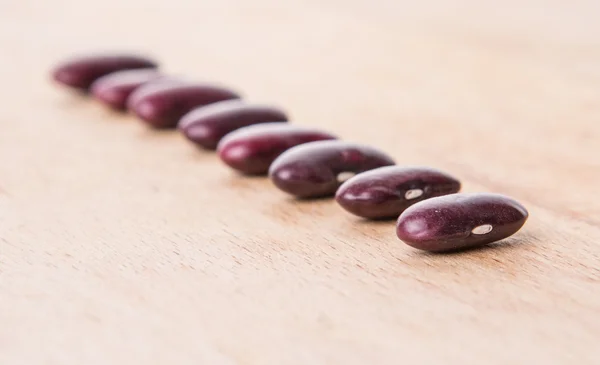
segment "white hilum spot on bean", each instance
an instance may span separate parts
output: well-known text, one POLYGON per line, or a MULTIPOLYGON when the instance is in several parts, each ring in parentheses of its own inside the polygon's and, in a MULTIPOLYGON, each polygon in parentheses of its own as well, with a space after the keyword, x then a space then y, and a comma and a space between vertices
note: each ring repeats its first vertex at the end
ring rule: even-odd
POLYGON ((471 230, 472 234, 479 235, 483 235, 488 233, 492 231, 493 228, 492 225, 488 224, 484 224, 476 227, 471 230))
POLYGON ((346 181, 356 175, 356 173, 352 172, 342 172, 337 175, 337 181, 340 183, 342 183, 346 181))
POLYGON ((405 199, 408 200, 416 199, 417 198, 422 196, 424 192, 420 189, 411 189, 405 192, 405 199))

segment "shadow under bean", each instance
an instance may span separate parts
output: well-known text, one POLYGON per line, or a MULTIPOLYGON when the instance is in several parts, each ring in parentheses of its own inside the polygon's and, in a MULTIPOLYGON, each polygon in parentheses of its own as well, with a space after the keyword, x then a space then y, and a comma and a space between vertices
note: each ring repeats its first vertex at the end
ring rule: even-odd
POLYGON ((56 103, 60 109, 68 109, 77 108, 82 106, 91 104, 94 101, 89 98, 89 95, 83 92, 72 90, 67 90, 67 92, 62 94, 57 97, 56 103))
POLYGON ((353 224, 360 226, 390 226, 395 227, 396 222, 398 218, 386 218, 370 219, 354 216, 343 211, 348 215, 350 219, 353 219, 353 224))
POLYGON ((512 250, 526 244, 526 240, 522 238, 516 238, 508 238, 482 246, 469 247, 457 249, 449 251, 441 252, 430 252, 418 250, 418 254, 423 256, 436 257, 444 256, 447 257, 462 255, 477 252, 484 252, 492 250, 496 253, 500 254, 500 253, 512 250))

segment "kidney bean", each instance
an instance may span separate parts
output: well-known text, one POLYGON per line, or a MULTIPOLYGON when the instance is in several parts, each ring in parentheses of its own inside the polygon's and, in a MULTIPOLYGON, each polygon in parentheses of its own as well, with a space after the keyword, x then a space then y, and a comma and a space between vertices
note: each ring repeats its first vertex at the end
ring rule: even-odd
POLYGON ((219 86, 198 83, 172 81, 168 82, 158 82, 148 85, 132 95, 132 100, 128 102, 128 107, 139 117, 148 124, 156 128, 175 128, 182 116, 197 107, 206 105, 221 101, 240 98, 240 96, 234 92, 219 86))
POLYGON ((91 86, 90 91, 94 97, 112 108, 119 110, 123 110, 126 108, 127 100, 132 93, 138 88, 147 83, 158 79, 164 76, 155 69, 136 69, 130 70, 118 71, 99 78, 91 86))
POLYGON ((396 218, 408 207, 420 201, 434 197, 459 192, 461 183, 453 177, 443 172, 427 167, 415 167, 385 166, 359 174, 341 185, 336 194, 336 200, 345 210, 358 216, 371 219, 396 218))
POLYGON ((247 104, 239 100, 228 100, 194 109, 180 119, 178 126, 189 140, 207 149, 214 150, 222 138, 229 133, 243 127, 261 123, 274 122, 284 122, 288 120, 287 115, 279 109, 272 106, 247 104))
POLYGON ((70 87, 84 91, 88 90, 94 81, 101 77, 117 71, 132 69, 149 68, 158 68, 156 61, 140 56, 124 54, 98 54, 85 56, 75 57, 59 64, 52 72, 53 78, 57 82, 70 87))
POLYGON ((142 85, 133 91, 128 98, 126 103, 126 107, 129 111, 133 112, 133 108, 137 103, 148 95, 163 89, 168 85, 192 84, 192 82, 187 79, 178 77, 170 76, 164 76, 148 82, 142 85))
POLYGON ((521 204, 508 197, 497 194, 481 193, 458 193, 429 199, 416 204, 405 210, 400 216, 397 223, 397 234, 400 239, 409 245, 422 250, 438 252, 448 251, 484 245, 509 237, 518 231, 524 224, 528 217, 528 212, 521 204))
POLYGON ((341 184, 348 179, 358 173, 384 166, 393 165, 394 161, 387 155, 369 146, 342 141, 320 141, 303 144, 292 148, 282 154, 274 161, 269 170, 269 175, 276 186, 280 189, 299 198, 313 198, 333 195, 341 184))
POLYGON ((229 166, 245 174, 254 175, 262 175, 268 172, 269 167, 276 158, 285 151, 295 146, 309 142, 336 139, 335 135, 312 128, 292 125, 285 123, 264 123, 241 128, 225 136, 218 145, 218 155, 229 166))

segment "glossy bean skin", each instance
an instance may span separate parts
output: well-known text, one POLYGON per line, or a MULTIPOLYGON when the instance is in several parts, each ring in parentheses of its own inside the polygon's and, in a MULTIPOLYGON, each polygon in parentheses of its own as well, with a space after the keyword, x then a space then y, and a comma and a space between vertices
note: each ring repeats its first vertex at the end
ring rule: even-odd
POLYGON ((361 217, 371 219, 397 218, 402 212, 410 206, 420 201, 434 197, 455 193, 459 191, 461 186, 460 182, 450 175, 435 169, 423 167, 386 166, 358 174, 342 184, 336 193, 336 200, 346 211, 361 217))
POLYGON ((198 145, 206 149, 212 150, 216 149, 219 142, 224 136, 240 128, 256 124, 274 122, 286 122, 288 119, 287 115, 281 110, 272 106, 252 104, 245 103, 240 100, 228 100, 201 107, 195 108, 180 119, 178 127, 189 140, 198 145))
POLYGON ((158 64, 154 61, 148 58, 140 56, 123 54, 106 54, 102 55, 98 54, 71 58, 59 64, 52 72, 53 79, 57 82, 66 86, 82 91, 88 91, 94 81, 101 77, 111 73, 124 70, 148 68, 157 68, 158 64))
POLYGON ((127 105, 127 101, 130 95, 137 89, 143 85, 160 78, 164 76, 156 69, 137 69, 131 70, 118 71, 99 78, 92 85, 90 89, 92 95, 98 100, 110 107, 117 110, 125 110, 127 105))
POLYGON ((184 78, 172 76, 166 76, 148 82, 135 89, 130 95, 127 101, 126 107, 129 111, 133 112, 133 107, 141 100, 148 95, 161 90, 170 85, 193 84, 190 80, 184 78))
POLYGON ((225 136, 218 145, 218 154, 222 161, 232 168, 242 173, 250 175, 263 175, 267 173, 270 166, 277 157, 290 148, 309 142, 336 139, 337 137, 329 133, 312 128, 282 123, 263 123, 241 128, 225 136))
POLYGON ((521 204, 510 198, 499 194, 479 193, 459 193, 429 199, 416 204, 405 210, 399 217, 396 228, 397 236, 407 244, 418 249, 434 252, 440 252, 457 250, 485 245, 508 237, 517 232, 525 223, 528 217, 528 212, 521 204))
POLYGON ((303 144, 292 148, 282 154, 274 161, 269 170, 269 176, 276 186, 283 191, 300 198, 312 198, 325 197, 334 195, 339 186, 352 175, 384 166, 395 165, 393 159, 381 152, 369 146, 343 141, 320 141, 303 144))
POLYGON ((235 99, 240 99, 239 95, 232 91, 216 85, 186 82, 161 82, 153 83, 142 88, 139 92, 134 93, 128 103, 130 110, 146 123, 155 128, 175 128, 182 117, 196 107, 203 106, 226 100, 235 99))

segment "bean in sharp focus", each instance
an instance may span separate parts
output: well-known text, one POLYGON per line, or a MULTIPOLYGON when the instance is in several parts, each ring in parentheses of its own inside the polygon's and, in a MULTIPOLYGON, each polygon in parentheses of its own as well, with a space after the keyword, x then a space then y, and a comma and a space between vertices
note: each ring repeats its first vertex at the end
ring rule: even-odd
POLYGON ((338 190, 336 194, 336 201, 347 211, 361 217, 372 219, 396 218, 408 207, 420 201, 434 197, 455 193, 459 191, 461 185, 459 181, 450 175, 435 169, 424 167, 385 166, 359 174, 345 182, 338 190))
POLYGON ((288 119, 287 115, 281 110, 275 107, 266 105, 248 104, 240 100, 228 100, 196 108, 183 116, 179 123, 178 127, 189 140, 198 145, 206 149, 215 150, 219 142, 224 136, 240 128, 261 123, 278 122, 286 122, 288 119))
POLYGON ((128 107, 140 118, 149 125, 156 128, 175 128, 182 117, 196 107, 203 106, 226 100, 241 98, 238 94, 228 89, 215 85, 185 82, 156 82, 141 88, 138 92, 134 93, 128 103, 128 107))
POLYGON ((310 142, 337 139, 332 134, 312 128, 282 123, 264 123, 241 128, 229 134, 222 139, 218 146, 219 157, 229 166, 245 174, 256 175, 266 174, 273 161, 285 151, 295 146, 310 142))
POLYGON ((133 70, 127 70, 114 72, 99 78, 91 85, 91 92, 94 97, 103 103, 115 109, 120 110, 126 109, 127 101, 130 95, 137 89, 143 85, 160 78, 164 77, 157 69, 137 69, 133 70))
POLYGON ((127 54, 100 54, 93 55, 74 57, 63 62, 53 69, 52 76, 55 81, 66 86, 83 91, 88 91, 93 82, 99 78, 114 72, 133 69, 152 68, 157 68, 158 64, 154 61, 148 58, 140 56, 127 54))
POLYGON ((398 237, 407 244, 418 249, 436 252, 440 252, 482 246, 509 237, 518 231, 525 223, 528 217, 528 212, 521 204, 510 198, 499 194, 479 193, 462 193, 433 198, 418 203, 405 210, 399 217, 396 229, 398 237))
POLYGON ((274 161, 269 170, 269 175, 276 186, 283 191, 300 198, 312 198, 330 196, 334 195, 339 186, 351 177, 359 173, 381 167, 395 164, 392 158, 380 151, 369 146, 342 141, 319 141, 304 144, 291 148, 282 154, 274 161))

